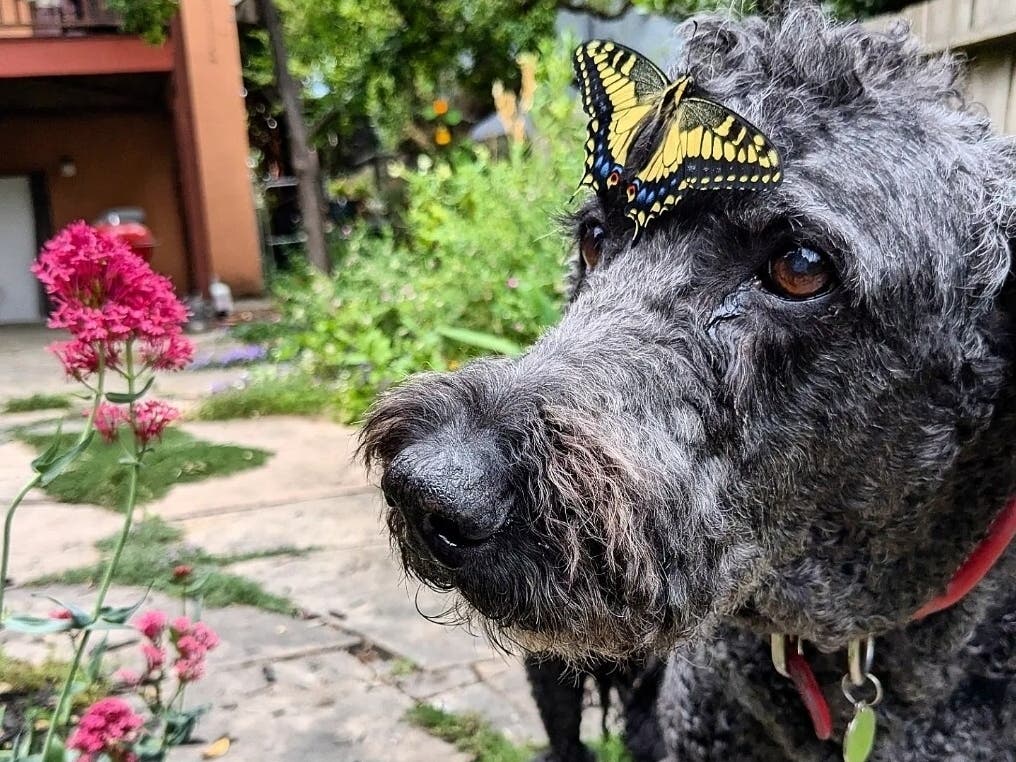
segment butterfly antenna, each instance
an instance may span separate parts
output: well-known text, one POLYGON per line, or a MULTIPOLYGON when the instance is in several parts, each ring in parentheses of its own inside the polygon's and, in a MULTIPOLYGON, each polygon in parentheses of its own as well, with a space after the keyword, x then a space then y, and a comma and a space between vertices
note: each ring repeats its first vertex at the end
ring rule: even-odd
POLYGON ((582 189, 587 183, 588 176, 584 176, 578 185, 573 192, 569 199, 568 203, 571 204, 575 198, 582 189))

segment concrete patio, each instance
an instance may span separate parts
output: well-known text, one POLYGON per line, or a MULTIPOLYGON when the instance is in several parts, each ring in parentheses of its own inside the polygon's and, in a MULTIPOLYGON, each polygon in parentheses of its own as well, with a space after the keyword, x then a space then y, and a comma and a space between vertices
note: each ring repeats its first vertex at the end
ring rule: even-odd
MULTIPOLYGON (((290 759, 369 762, 467 760, 466 756, 403 720, 406 711, 420 700, 454 711, 480 712, 513 741, 540 744, 545 740, 518 659, 497 653, 481 638, 427 621, 419 612, 438 615, 448 606, 441 596, 408 582, 393 559, 382 525, 380 495, 353 461, 355 430, 322 419, 280 417, 209 423, 185 422, 182 428, 202 439, 269 449, 274 455, 263 468, 176 487, 164 498, 147 506, 150 511, 184 530, 186 541, 214 553, 233 553, 291 546, 310 549, 306 554, 253 560, 230 567, 229 571, 256 580, 269 591, 290 597, 302 612, 298 619, 241 607, 207 610, 205 619, 222 634, 224 645, 210 660, 209 675, 191 699, 214 704, 198 731, 204 741, 228 734, 235 742, 227 757, 236 760, 290 759)), ((46 608, 17 582, 95 561, 94 541, 113 533, 120 523, 117 514, 97 506, 56 504, 36 490, 19 512, 15 526, 12 605, 46 608)), ((37 328, 0 331, 0 401, 32 391, 70 391, 55 363, 43 349, 50 336, 37 328)), ((3 437, 2 430, 42 413, 5 416, 0 422, 0 503, 7 503, 27 475, 32 449, 3 437)), ((185 372, 160 378, 155 392, 187 406, 207 393, 212 384, 229 383, 245 371, 236 368, 185 372)), ((21 636, 0 638, 11 654, 42 654, 47 646, 21 636)), ((174 760, 199 760, 201 745, 176 751, 174 760)), ((83 602, 89 600, 89 590, 49 590, 83 602)), ((137 591, 115 591, 120 600, 137 598, 137 591)), ((221 339, 214 335, 201 338, 202 347, 221 339)))

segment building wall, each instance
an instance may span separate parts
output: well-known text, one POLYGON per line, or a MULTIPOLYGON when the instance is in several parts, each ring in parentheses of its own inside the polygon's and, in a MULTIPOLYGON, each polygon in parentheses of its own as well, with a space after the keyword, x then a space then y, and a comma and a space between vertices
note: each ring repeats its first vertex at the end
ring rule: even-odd
POLYGON ((91 221, 102 211, 114 206, 142 206, 147 212, 147 221, 159 242, 151 262, 154 268, 170 277, 179 292, 184 295, 190 290, 184 232, 177 185, 173 126, 169 116, 154 114, 109 114, 90 116, 62 116, 0 117, 0 175, 44 172, 47 179, 53 224, 56 229, 76 219, 91 221), (75 177, 67 178, 60 176, 61 157, 71 158, 78 169, 75 177))
POLYGON ((183 175, 195 188, 195 196, 186 199, 194 249, 208 252, 197 276, 200 281, 217 276, 230 285, 236 295, 257 294, 264 290, 252 187, 247 167, 249 148, 238 38, 233 4, 229 2, 199 2, 181 3, 179 19, 174 31, 179 33, 180 45, 174 108, 177 112, 178 129, 193 137, 182 147, 183 175))

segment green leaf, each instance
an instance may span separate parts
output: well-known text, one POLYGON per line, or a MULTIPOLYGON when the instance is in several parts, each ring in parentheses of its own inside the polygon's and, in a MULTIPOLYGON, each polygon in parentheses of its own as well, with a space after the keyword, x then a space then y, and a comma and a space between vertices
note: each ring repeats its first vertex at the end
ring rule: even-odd
POLYGON ((191 584, 186 586, 183 590, 183 595, 188 597, 196 595, 201 592, 211 579, 212 575, 211 573, 207 573, 191 584))
POLYGON ((115 404, 128 404, 136 401, 145 395, 149 391, 155 380, 154 376, 151 376, 141 389, 133 393, 115 392, 108 392, 104 395, 108 401, 115 404))
POLYGON ((55 434, 49 446, 36 458, 31 463, 31 467, 38 473, 42 473, 50 466, 57 456, 61 439, 62 429, 62 421, 58 426, 55 434))
POLYGON ((187 743, 191 740, 193 732, 200 717, 209 711, 211 705, 204 705, 183 711, 168 711, 165 716, 167 727, 167 737, 169 746, 176 746, 187 743))
POLYGON ((71 613, 73 622, 75 627, 83 627, 91 623, 93 618, 91 614, 75 604, 67 603, 55 597, 46 595, 36 596, 41 597, 54 603, 71 613))
POLYGON ((38 617, 26 615, 12 615, 3 620, 3 629, 24 634, 49 634, 63 632, 73 629, 75 625, 73 619, 57 619, 46 617, 38 617))
POLYGON ((515 356, 521 353, 522 349, 518 344, 506 338, 488 333, 462 328, 444 326, 436 328, 436 332, 447 339, 504 355, 515 356))
MULTIPOLYGON (((120 607, 104 606, 100 611, 97 624, 101 622, 113 625, 122 625, 142 606, 149 595, 150 589, 134 604, 120 607)), ((93 629, 111 629, 107 627, 97 627, 93 629)))
POLYGON ((162 748, 162 740, 160 734, 154 733, 147 736, 133 746, 132 751, 137 755, 139 762, 162 762, 166 759, 167 751, 162 748))
POLYGON ((67 469, 88 447, 94 437, 95 430, 91 429, 68 450, 54 460, 40 471, 41 475, 41 486, 47 486, 67 469))

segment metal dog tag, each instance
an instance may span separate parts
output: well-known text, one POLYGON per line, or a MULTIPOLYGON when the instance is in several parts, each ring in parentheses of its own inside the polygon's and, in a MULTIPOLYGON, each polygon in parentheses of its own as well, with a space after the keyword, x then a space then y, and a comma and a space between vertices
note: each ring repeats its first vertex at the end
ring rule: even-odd
POLYGON ((877 722, 875 712, 871 706, 864 703, 860 703, 855 706, 856 711, 845 732, 843 744, 843 756, 844 762, 866 762, 871 754, 874 746, 877 722))

